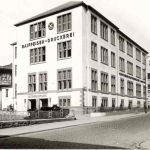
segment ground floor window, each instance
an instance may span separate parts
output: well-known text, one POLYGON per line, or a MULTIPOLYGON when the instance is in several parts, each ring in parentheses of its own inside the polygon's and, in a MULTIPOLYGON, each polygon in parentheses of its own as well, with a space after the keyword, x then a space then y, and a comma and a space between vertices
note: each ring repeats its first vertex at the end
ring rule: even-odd
POLYGON ((96 96, 92 96, 92 107, 97 107, 97 97, 96 96))
POLYGON ((59 106, 62 107, 67 107, 71 106, 71 98, 67 96, 65 97, 59 97, 59 106))
POLYGON ((112 98, 112 108, 115 108, 116 106, 116 102, 115 98, 112 98))
POLYGON ((102 100, 101 107, 108 107, 108 98, 103 97, 102 100))
POLYGON ((137 101, 137 107, 140 108, 141 104, 141 102, 139 101, 137 101))
POLYGON ((131 109, 133 104, 132 105, 132 100, 129 100, 128 107, 130 109, 131 109))
POLYGON ((120 106, 120 108, 123 108, 124 106, 124 101, 125 100, 121 99, 120 106))

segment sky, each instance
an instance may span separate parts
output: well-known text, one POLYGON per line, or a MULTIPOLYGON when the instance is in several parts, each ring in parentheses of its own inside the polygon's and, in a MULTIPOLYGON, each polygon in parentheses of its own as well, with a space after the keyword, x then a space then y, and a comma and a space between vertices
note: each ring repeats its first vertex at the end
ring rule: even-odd
MULTIPOLYGON (((149 52, 150 52, 150 0, 84 0, 85 3, 92 6, 93 7, 117 26, 123 32, 149 52)), ((0 66, 5 65, 12 63, 13 59, 12 52, 12 48, 10 44, 17 41, 17 35, 16 28, 14 24, 26 19, 43 12, 62 4, 67 2, 70 0, 0 0, 0 36, 0 66)), ((74 0, 72 1, 76 1, 78 0, 74 0)))

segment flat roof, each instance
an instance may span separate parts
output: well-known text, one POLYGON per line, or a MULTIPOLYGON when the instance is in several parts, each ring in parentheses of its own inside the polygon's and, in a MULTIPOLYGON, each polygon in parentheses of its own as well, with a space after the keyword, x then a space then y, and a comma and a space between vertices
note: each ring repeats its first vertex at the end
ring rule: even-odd
MULTIPOLYGON (((37 20, 40 19, 56 14, 61 12, 75 8, 81 6, 83 6, 85 9, 90 10, 93 12, 109 24, 113 27, 121 34, 130 41, 136 46, 142 50, 147 54, 148 54, 148 52, 134 41, 121 31, 120 31, 118 27, 105 17, 95 9, 91 6, 86 4, 82 1, 77 1, 79 2, 73 1, 69 1, 71 2, 68 2, 59 6, 49 10, 45 12, 44 12, 32 17, 20 22, 15 24, 16 27, 23 25, 27 23, 29 23, 37 20)), ((15 45, 18 43, 16 42, 12 44, 10 45, 15 45)))

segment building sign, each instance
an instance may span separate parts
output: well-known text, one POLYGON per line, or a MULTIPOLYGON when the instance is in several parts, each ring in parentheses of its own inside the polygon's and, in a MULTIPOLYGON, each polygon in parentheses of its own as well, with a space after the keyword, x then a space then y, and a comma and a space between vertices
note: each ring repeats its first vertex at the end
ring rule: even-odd
POLYGON ((50 22, 48 26, 49 30, 52 30, 54 27, 54 23, 52 22, 50 22))
POLYGON ((29 100, 30 99, 32 99, 35 98, 33 99, 38 98, 47 98, 47 95, 46 94, 42 95, 41 94, 39 95, 28 95, 29 100))
POLYGON ((43 40, 39 40, 34 42, 32 42, 25 44, 22 45, 22 48, 26 48, 34 46, 43 45, 41 44, 49 43, 61 40, 66 39, 73 37, 74 37, 74 32, 69 32, 71 33, 68 33, 56 36, 48 38, 44 40, 43 38, 43 40))
POLYGON ((12 74, 10 73, 0 73, 0 86, 11 86, 12 84, 12 74))

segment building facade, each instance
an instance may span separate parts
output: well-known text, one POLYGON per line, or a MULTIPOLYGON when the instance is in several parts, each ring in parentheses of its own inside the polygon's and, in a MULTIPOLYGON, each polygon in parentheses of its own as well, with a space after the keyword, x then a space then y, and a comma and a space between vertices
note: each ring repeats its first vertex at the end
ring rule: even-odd
POLYGON ((115 25, 92 7, 82 2, 69 2, 46 12, 16 24, 17 30, 17 43, 13 46, 15 55, 15 46, 17 50, 17 58, 14 58, 14 68, 16 68, 17 75, 14 83, 16 84, 16 107, 18 111, 26 111, 30 109, 39 109, 43 106, 51 106, 54 104, 71 109, 81 111, 85 108, 96 109, 101 106, 106 107, 142 107, 146 97, 146 58, 147 52, 140 46, 125 34, 115 25))

